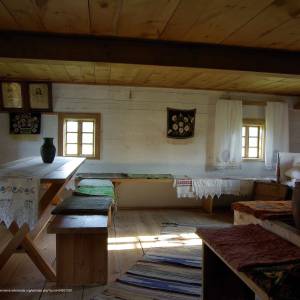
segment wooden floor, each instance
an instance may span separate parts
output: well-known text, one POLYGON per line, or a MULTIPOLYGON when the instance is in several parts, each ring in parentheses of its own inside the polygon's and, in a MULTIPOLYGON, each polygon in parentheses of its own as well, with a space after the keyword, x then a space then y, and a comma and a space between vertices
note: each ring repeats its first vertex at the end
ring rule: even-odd
MULTIPOLYGON (((114 223, 109 234, 109 282, 114 281, 119 275, 123 273, 138 260, 151 245, 151 243, 141 242, 141 236, 154 236, 159 235, 161 227, 161 223, 166 222, 192 224, 209 224, 232 223, 232 214, 229 212, 217 212, 211 215, 205 213, 200 210, 166 209, 154 209, 152 210, 119 210, 114 217, 114 223)), ((72 300, 81 299, 88 300, 112 299, 101 295, 101 291, 105 288, 96 286, 90 287, 83 287, 73 288, 71 292, 53 292, 57 288, 54 283, 47 283, 38 270, 24 253, 19 253, 13 255, 0 272, 0 299, 30 299, 37 300, 56 299, 72 300), (2 291, 5 289, 23 289, 27 292, 7 293, 2 291)), ((44 230, 35 242, 47 260, 55 266, 55 235, 49 235, 44 230)), ((0 231, 0 243, 6 239, 6 234, 0 231)))

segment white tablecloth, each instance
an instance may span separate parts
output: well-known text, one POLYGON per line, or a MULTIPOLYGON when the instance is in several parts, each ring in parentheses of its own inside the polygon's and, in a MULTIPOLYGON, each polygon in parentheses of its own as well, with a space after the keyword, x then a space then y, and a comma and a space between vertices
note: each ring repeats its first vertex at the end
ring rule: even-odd
POLYGON ((193 179, 176 179, 173 186, 176 188, 178 198, 195 198, 212 197, 216 196, 219 197, 224 194, 237 195, 246 195, 253 190, 252 189, 253 181, 244 181, 237 179, 225 179, 203 178, 197 178, 193 179))

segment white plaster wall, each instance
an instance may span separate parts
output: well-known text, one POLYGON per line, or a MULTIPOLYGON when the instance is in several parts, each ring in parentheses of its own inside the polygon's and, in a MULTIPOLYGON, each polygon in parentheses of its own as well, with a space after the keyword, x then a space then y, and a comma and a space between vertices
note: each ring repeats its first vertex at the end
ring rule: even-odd
MULTIPOLYGON (((218 98, 222 97, 252 101, 282 99, 293 102, 296 98, 267 95, 236 93, 229 93, 206 91, 108 86, 65 84, 53 84, 54 112, 101 112, 101 159, 96 161, 87 161, 79 171, 88 172, 125 172, 148 173, 169 173, 177 175, 230 176, 270 176, 274 173, 266 170, 263 163, 246 163, 241 169, 229 171, 209 171, 206 165, 211 162, 213 141, 215 104, 218 98), (166 107, 189 109, 197 108, 195 135, 192 139, 182 140, 166 139, 166 107)), ((27 136, 14 136, 8 134, 8 115, 3 112, 0 116, 0 132, 1 140, 0 163, 32 155, 38 155, 43 136, 53 136, 57 139, 57 115, 43 115, 42 133, 39 137, 27 136)), ((191 206, 198 205, 199 201, 191 200, 177 200, 175 193, 170 184, 161 184, 154 187, 147 185, 133 186, 129 184, 120 186, 120 206, 191 206)), ((300 117, 299 112, 291 110, 291 150, 300 153, 300 136, 298 132, 300 117)), ((244 106, 244 118, 264 118, 264 107, 258 106, 244 106)))
MULTIPOLYGON (((40 155, 40 147, 43 142, 43 137, 57 137, 57 115, 42 115, 41 135, 9 135, 9 113, 0 113, 0 163, 2 163, 26 157, 40 155)), ((56 147, 57 145, 55 140, 56 147)))
MULTIPOLYGON (((215 104, 218 98, 223 97, 256 101, 263 100, 284 99, 288 101, 289 97, 283 98, 279 96, 238 93, 227 93, 207 91, 185 90, 107 86, 74 85, 56 84, 54 88, 54 110, 60 112, 100 112, 102 117, 101 144, 101 161, 89 161, 83 166, 82 171, 105 172, 146 172, 198 175, 205 174, 207 165, 212 161, 211 150, 213 145, 214 119, 215 104), (166 138, 166 107, 189 109, 197 108, 195 134, 194 138, 185 140, 174 140, 166 138)), ((271 174, 264 169, 263 164, 246 164, 241 170, 235 170, 230 173, 233 175, 264 176, 271 174)), ((244 106, 245 118, 264 118, 264 108, 255 106, 244 106)))

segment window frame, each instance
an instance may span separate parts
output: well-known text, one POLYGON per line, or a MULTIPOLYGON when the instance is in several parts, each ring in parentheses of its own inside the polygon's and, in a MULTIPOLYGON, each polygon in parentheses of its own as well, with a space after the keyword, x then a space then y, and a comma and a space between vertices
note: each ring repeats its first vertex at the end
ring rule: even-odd
MULTIPOLYGON (((88 159, 100 159, 100 124, 101 116, 99 113, 95 114, 91 113, 58 113, 58 152, 60 156, 71 157, 84 157, 88 159), (66 133, 65 122, 68 120, 80 121, 80 122, 92 120, 95 122, 94 129, 94 155, 90 156, 91 155, 79 155, 81 154, 73 155, 65 155, 66 133)), ((80 140, 82 135, 82 130, 80 127, 78 130, 78 140, 80 140)), ((78 146, 83 145, 80 143, 78 143, 78 146)))
MULTIPOLYGON (((266 135, 265 126, 265 120, 263 119, 243 119, 243 121, 242 128, 246 126, 249 127, 259 127, 258 145, 258 149, 259 153, 258 157, 253 158, 246 156, 248 157, 242 157, 243 162, 244 161, 264 161, 265 153, 265 133, 266 135)), ((246 132, 245 141, 245 155, 249 149, 249 144, 248 146, 249 138, 249 137, 246 132)))

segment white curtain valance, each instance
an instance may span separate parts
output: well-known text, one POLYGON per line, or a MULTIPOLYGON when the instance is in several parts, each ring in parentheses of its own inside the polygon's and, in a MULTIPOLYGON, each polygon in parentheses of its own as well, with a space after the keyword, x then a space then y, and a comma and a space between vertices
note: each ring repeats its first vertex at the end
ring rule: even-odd
POLYGON ((265 152, 265 164, 268 169, 275 168, 277 161, 277 156, 278 152, 289 152, 289 123, 288 104, 281 102, 268 102, 266 108, 266 129, 265 152))
POLYGON ((215 167, 220 168, 233 168, 240 167, 242 160, 242 151, 241 153, 242 145, 242 101, 224 100, 218 100, 216 106, 215 125, 214 148, 214 163, 215 167))

